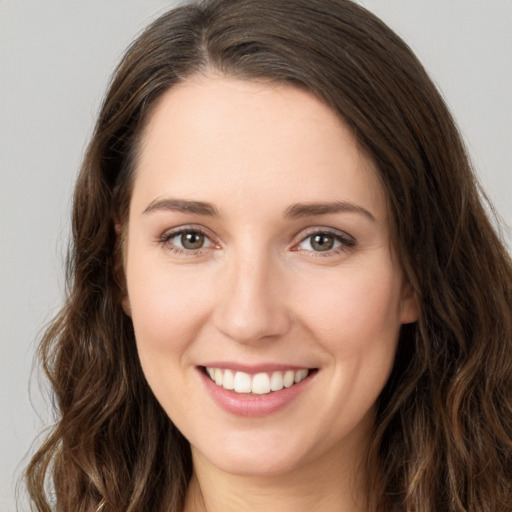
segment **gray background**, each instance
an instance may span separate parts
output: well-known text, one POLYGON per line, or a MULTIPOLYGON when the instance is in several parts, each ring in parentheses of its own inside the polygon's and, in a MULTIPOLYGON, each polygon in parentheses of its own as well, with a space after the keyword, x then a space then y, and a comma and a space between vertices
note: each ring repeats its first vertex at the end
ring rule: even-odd
MULTIPOLYGON (((23 465, 22 460, 38 432, 50 421, 49 409, 40 390, 41 384, 36 372, 29 383, 36 338, 41 329, 57 310, 63 286, 62 268, 67 239, 72 184, 109 76, 124 49, 138 31, 173 2, 158 0, 0 0, 0 371, 0 512, 15 511, 14 487, 23 465)), ((481 180, 508 227, 509 239, 512 222, 512 0, 360 0, 362 4, 379 15, 411 45, 430 72, 453 111, 471 153, 481 180)), ((19 509, 29 510, 23 501, 19 509)))

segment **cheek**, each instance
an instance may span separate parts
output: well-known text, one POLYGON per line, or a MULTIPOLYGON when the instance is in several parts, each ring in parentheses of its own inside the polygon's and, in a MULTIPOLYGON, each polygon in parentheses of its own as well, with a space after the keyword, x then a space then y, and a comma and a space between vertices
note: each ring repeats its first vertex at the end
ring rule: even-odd
POLYGON ((192 400, 190 393, 191 387, 187 379, 191 378, 191 372, 184 372, 190 365, 189 350, 204 324, 204 319, 207 318, 208 286, 201 286, 201 282, 192 275, 191 269, 176 269, 165 263, 159 264, 134 257, 128 266, 127 277, 128 292, 139 360, 148 384, 168 415, 178 422, 184 411, 188 410, 185 404, 192 400))
POLYGON ((355 267, 341 269, 328 275, 320 276, 298 289, 296 296, 296 303, 301 312, 300 316, 315 335, 319 343, 324 344, 329 351, 338 354, 344 353, 355 355, 373 347, 377 349, 392 346, 394 350, 400 327, 400 300, 401 280, 399 275, 390 264, 385 266, 382 263, 363 267, 355 267))
POLYGON ((191 342, 201 328, 210 299, 210 287, 195 276, 192 268, 176 268, 164 263, 146 262, 143 257, 134 256, 129 262, 127 270, 127 286, 132 318, 140 357, 143 364, 156 355, 182 352, 191 342))

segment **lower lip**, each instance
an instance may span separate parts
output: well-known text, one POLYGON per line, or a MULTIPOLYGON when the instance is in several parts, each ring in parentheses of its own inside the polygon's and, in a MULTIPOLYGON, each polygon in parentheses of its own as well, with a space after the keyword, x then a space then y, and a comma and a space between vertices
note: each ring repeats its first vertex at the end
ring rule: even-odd
POLYGON ((237 393, 231 390, 227 390, 213 382, 205 373, 203 369, 199 369, 203 381, 207 390, 216 404, 229 413, 239 416, 252 417, 263 417, 274 413, 284 408, 306 389, 316 372, 310 372, 306 378, 300 382, 291 386, 291 387, 261 395, 251 394, 237 393))

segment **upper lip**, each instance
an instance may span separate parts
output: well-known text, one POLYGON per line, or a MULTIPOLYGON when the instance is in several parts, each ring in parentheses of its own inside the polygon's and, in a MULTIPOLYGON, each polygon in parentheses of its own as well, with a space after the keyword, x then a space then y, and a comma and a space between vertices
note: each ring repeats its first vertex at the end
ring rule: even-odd
POLYGON ((220 361, 212 361, 199 365, 203 367, 225 369, 233 370, 234 372, 239 371, 250 374, 254 374, 277 371, 284 371, 291 370, 295 371, 305 369, 311 370, 313 368, 308 365, 285 364, 281 363, 271 363, 247 364, 238 362, 220 361))

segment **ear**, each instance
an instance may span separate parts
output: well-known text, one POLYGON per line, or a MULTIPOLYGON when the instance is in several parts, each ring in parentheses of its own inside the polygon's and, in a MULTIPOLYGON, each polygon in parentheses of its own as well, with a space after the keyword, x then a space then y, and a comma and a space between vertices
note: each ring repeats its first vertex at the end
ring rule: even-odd
POLYGON ((131 307, 128 295, 126 294, 122 299, 121 303, 122 305, 123 310, 127 316, 131 318, 131 307))
POLYGON ((400 320, 402 324, 407 324, 412 323, 417 321, 419 317, 419 307, 417 295, 412 288, 409 282, 404 282, 402 289, 402 292, 400 308, 400 320))
POLYGON ((131 317, 131 308, 127 288, 125 272, 126 254, 125 230, 119 222, 115 222, 114 225, 116 237, 114 260, 114 270, 115 278, 119 288, 121 305, 126 315, 131 317))

